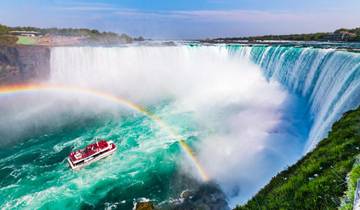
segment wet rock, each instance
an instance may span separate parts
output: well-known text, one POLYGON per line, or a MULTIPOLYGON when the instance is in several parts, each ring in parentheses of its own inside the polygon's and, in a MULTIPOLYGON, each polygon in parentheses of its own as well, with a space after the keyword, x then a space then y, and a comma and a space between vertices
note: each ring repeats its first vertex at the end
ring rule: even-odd
POLYGON ((155 209, 153 203, 150 201, 139 201, 141 202, 137 202, 134 207, 135 210, 153 210, 155 209))
POLYGON ((226 196, 225 195, 217 184, 211 182, 200 185, 197 189, 193 190, 187 190, 183 191, 177 199, 170 200, 169 202, 163 203, 158 206, 160 210, 161 209, 188 210, 204 209, 202 210, 230 210, 230 209, 226 200, 226 196))

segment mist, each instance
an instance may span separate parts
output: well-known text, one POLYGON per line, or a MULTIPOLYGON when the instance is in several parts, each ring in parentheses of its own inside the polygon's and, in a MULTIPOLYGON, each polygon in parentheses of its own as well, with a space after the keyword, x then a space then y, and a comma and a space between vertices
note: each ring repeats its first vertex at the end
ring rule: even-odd
MULTIPOLYGON (((52 70, 51 83, 78 85, 106 90, 125 97, 142 104, 155 104, 160 101, 171 99, 171 106, 165 112, 191 113, 200 129, 197 137, 201 140, 196 145, 196 151, 201 162, 207 171, 210 177, 218 182, 228 196, 232 205, 245 201, 270 179, 277 171, 292 163, 300 157, 308 128, 305 117, 305 111, 301 111, 304 103, 301 99, 291 95, 276 82, 266 80, 257 66, 250 63, 245 59, 231 56, 225 47, 203 47, 193 48, 184 46, 173 47, 92 48, 88 47, 74 48, 55 48, 52 52, 52 70)), ((187 170, 186 161, 182 161, 183 168, 187 170)), ((158 113, 166 119, 166 113, 158 113)))
MULTIPOLYGON (((194 137, 198 140, 192 145, 196 154, 211 180, 217 182, 228 197, 231 207, 247 200, 281 169, 301 157, 308 129, 301 99, 291 95, 276 82, 265 80, 259 67, 242 58, 232 56, 225 47, 198 47, 179 46, 173 47, 57 47, 51 50, 51 74, 48 83, 89 88, 111 93, 133 101, 145 107, 152 106, 159 107, 155 114, 186 138, 194 137), (181 127, 181 122, 172 121, 172 116, 179 113, 189 115, 196 128, 190 129, 181 127)), ((70 110, 73 117, 106 112, 115 114, 118 107, 98 99, 75 93, 48 93, 39 95, 42 100, 31 99, 38 102, 27 106, 16 116, 28 119, 18 126, 17 130, 23 130, 37 119, 44 124, 70 110)), ((191 165, 185 158, 179 158, 179 166, 190 176, 198 178, 196 171, 192 170, 191 165)), ((7 124, 0 124, 4 129, 7 124)))

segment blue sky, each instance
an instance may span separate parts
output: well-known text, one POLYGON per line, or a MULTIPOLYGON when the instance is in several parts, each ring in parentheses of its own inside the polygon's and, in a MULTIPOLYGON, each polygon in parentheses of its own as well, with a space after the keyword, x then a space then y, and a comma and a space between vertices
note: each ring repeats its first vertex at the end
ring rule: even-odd
POLYGON ((134 36, 141 35, 150 38, 170 39, 193 38, 204 38, 274 34, 305 33, 323 31, 332 31, 341 27, 355 27, 360 26, 360 0, 239 0, 86 0, 61 0, 0 0, 0 23, 15 26, 60 27, 86 27, 109 31, 124 32, 134 36))

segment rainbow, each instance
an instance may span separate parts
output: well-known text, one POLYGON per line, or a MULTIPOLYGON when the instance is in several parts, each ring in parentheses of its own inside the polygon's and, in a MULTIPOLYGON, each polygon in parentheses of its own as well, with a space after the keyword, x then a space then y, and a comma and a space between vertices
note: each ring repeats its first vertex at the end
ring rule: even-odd
POLYGON ((73 86, 58 85, 46 84, 25 84, 23 85, 14 85, 4 86, 0 87, 0 96, 8 94, 44 91, 63 91, 73 93, 77 93, 94 96, 104 99, 104 100, 124 106, 143 114, 155 122, 160 128, 164 130, 169 134, 171 138, 178 139, 180 146, 188 158, 196 169, 199 175, 203 181, 207 181, 210 179, 194 154, 192 150, 189 145, 185 142, 184 138, 181 136, 172 128, 155 115, 151 113, 144 108, 126 99, 113 95, 109 93, 93 89, 73 86))

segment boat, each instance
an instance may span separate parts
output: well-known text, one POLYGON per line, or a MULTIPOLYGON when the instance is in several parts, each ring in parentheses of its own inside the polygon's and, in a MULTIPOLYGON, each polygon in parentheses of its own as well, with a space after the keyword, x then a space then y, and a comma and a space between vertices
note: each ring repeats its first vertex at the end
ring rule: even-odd
POLYGON ((116 151, 117 147, 114 143, 113 141, 99 140, 101 141, 96 141, 96 142, 87 146, 83 149, 78 150, 74 152, 71 152, 68 158, 68 162, 70 166, 73 170, 78 170, 90 164, 106 157, 112 154, 116 151))

